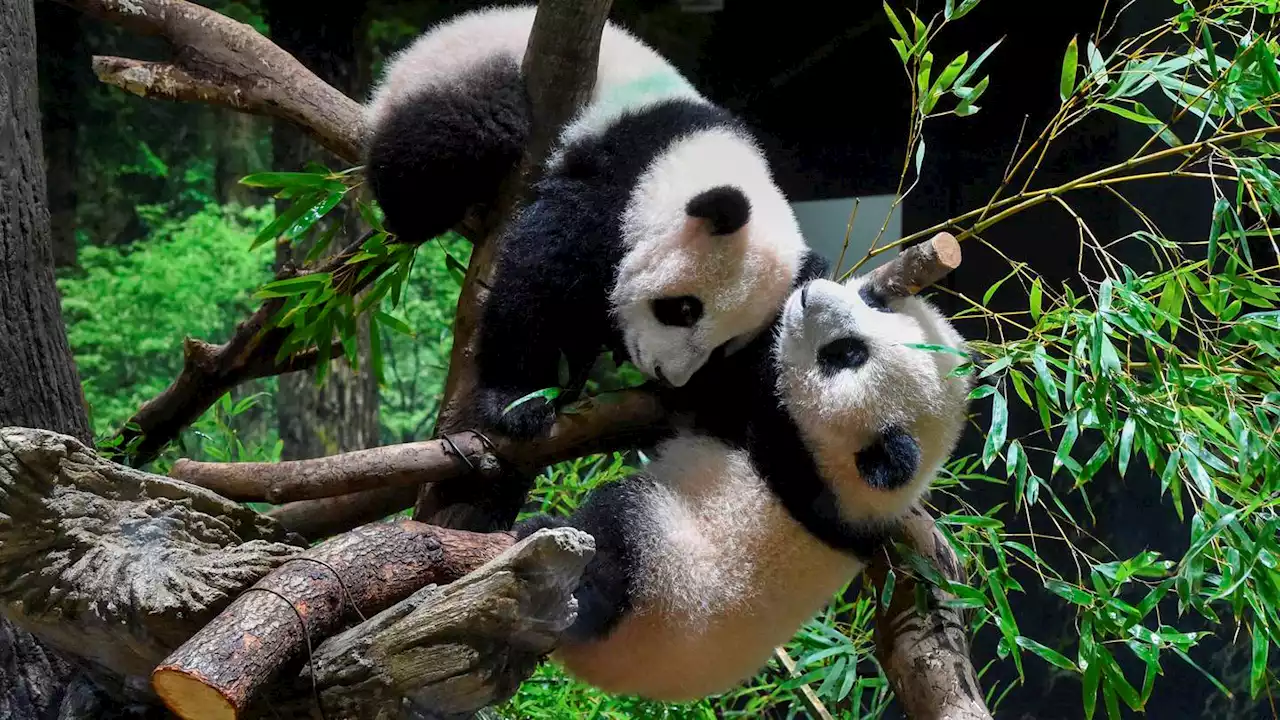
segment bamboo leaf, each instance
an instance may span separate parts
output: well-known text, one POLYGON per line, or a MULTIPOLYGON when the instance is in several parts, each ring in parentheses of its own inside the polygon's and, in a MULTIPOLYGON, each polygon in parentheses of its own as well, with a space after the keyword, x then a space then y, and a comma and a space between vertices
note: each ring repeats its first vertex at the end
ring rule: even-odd
POLYGON ((1077 37, 1073 36, 1064 55, 1060 79, 1060 98, 1064 102, 1073 94, 1076 84, 1078 57, 1078 50, 1077 37))

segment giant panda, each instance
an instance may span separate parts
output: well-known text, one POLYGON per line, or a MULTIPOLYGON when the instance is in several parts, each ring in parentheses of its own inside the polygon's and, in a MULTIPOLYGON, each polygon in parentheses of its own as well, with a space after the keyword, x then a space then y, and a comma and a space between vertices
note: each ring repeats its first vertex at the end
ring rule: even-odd
MULTIPOLYGON (((478 388, 468 403, 471 425, 524 440, 542 433, 555 417, 555 405, 539 400, 515 403, 533 392, 561 384, 562 354, 576 387, 602 350, 610 350, 665 387, 682 387, 711 357, 729 354, 764 330, 813 256, 754 136, 736 117, 704 98, 673 66, 634 36, 610 22, 603 29, 596 83, 588 103, 564 128, 526 205, 506 226, 477 337, 478 388)), ((493 200, 502 180, 520 159, 530 128, 530 108, 520 69, 536 11, 533 5, 472 10, 431 29, 391 59, 366 108, 369 135, 365 173, 390 230, 405 239, 426 240, 461 221, 468 206, 493 200)))
POLYGON ((893 524, 916 502, 954 449, 967 418, 970 375, 952 375, 962 357, 908 346, 926 343, 961 349, 965 342, 936 309, 918 297, 885 300, 860 276, 844 284, 815 278, 791 294, 770 333, 722 363, 717 373, 690 384, 706 394, 693 421, 657 446, 654 459, 640 473, 596 488, 568 519, 537 515, 516 524, 514 533, 521 538, 544 526, 572 525, 595 536, 596 551, 575 594, 579 613, 552 656, 572 675, 607 692, 675 703, 728 691, 764 668, 774 647, 784 644, 844 585, 860 572, 893 524))

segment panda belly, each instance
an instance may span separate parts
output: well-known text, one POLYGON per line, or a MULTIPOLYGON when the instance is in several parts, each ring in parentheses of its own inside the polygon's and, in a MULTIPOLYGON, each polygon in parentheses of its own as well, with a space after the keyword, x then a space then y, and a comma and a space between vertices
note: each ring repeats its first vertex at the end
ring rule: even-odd
POLYGON ((716 442, 695 441, 666 452, 652 472, 660 484, 641 509, 644 531, 636 538, 637 562, 631 590, 632 607, 608 636, 594 642, 562 645, 552 657, 574 676, 607 692, 671 702, 691 700, 730 690, 763 669, 775 647, 787 643, 803 623, 819 611, 842 586, 862 569, 859 560, 820 544, 789 516, 751 467, 746 455, 716 442))

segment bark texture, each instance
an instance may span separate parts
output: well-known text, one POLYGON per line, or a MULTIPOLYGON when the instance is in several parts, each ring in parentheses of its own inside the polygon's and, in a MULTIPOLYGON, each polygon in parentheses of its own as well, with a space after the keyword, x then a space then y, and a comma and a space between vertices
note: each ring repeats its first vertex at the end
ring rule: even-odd
POLYGON ((103 460, 76 439, 49 431, 9 427, 0 429, 0 607, 7 617, 56 647, 120 677, 145 678, 157 662, 230 603, 243 588, 304 547, 304 542, 266 517, 195 485, 134 470, 103 460))
POLYGON ((67 341, 53 270, 48 213, 45 201, 46 179, 42 155, 37 90, 36 42, 32 0, 6 0, 0 10, 0 375, 0 423, 55 428, 86 441, 91 438, 79 382, 67 341))
MULTIPOLYGON (((38 112, 35 20, 31 0, 7 0, 0 4, 0 425, 18 422, 58 429, 84 439, 91 437, 80 386, 66 337, 53 273, 38 112)), ((8 614, 0 608, 0 717, 20 719, 33 717, 100 718, 97 691, 61 655, 10 621, 8 614)), ((0 531, 11 521, 0 510, 0 531)))
MULTIPOLYGON (((897 566, 895 587, 889 606, 877 608, 875 639, 877 657, 892 685, 895 696, 910 720, 991 720, 992 716, 987 707, 971 661, 967 627, 960 610, 943 606, 943 601, 954 598, 936 586, 926 584, 927 607, 923 611, 916 605, 916 586, 925 582, 910 576, 903 561, 886 553, 875 560, 865 572, 876 588, 884 588, 889 568, 897 566)), ((956 554, 929 514, 917 506, 910 512, 900 528, 900 539, 921 555, 949 581, 965 583, 965 573, 956 554)))
POLYGON ((297 555, 263 578, 164 660, 151 676, 154 688, 169 707, 184 717, 207 719, 240 717, 261 688, 274 679, 283 665, 309 650, 311 643, 333 633, 345 621, 377 613, 428 584, 453 582, 503 552, 514 540, 507 534, 482 534, 443 529, 405 520, 394 523, 373 523, 344 534, 297 555))
POLYGON ((163 36, 176 50, 172 63, 144 62, 119 58, 95 58, 94 67, 99 79, 144 97, 212 103, 247 112, 286 119, 302 128, 338 155, 350 159, 359 157, 364 131, 359 104, 315 76, 284 51, 250 27, 197 4, 178 0, 57 0, 93 16, 125 27, 138 34, 163 36))
POLYGON ((310 674, 321 689, 320 700, 328 717, 356 717, 380 720, 407 717, 422 720, 466 720, 483 708, 508 700, 577 615, 572 592, 596 548, 591 536, 570 528, 538 531, 463 579, 442 587, 428 586, 369 620, 325 641, 314 653, 310 674))

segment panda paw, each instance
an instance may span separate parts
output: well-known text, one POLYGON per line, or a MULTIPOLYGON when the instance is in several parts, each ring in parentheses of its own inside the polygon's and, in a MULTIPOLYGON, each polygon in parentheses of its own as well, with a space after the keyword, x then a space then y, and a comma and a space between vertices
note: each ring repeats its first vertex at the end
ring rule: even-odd
POLYGON ((527 537, 542 529, 552 529, 571 526, 567 519, 555 517, 542 513, 528 517, 512 526, 512 531, 518 541, 527 537))
POLYGON ((919 467, 921 450, 916 440, 902 426, 894 425, 883 430, 880 436, 868 447, 857 453, 856 462, 858 469, 868 486, 877 490, 892 491, 907 485, 914 477, 919 467))
POLYGON ((476 407, 481 426, 515 440, 529 440, 543 435, 549 430, 555 419, 556 409, 554 405, 540 398, 529 399, 507 410, 508 406, 523 395, 494 390, 481 390, 477 399, 476 407))

